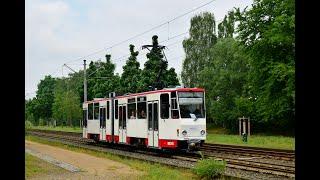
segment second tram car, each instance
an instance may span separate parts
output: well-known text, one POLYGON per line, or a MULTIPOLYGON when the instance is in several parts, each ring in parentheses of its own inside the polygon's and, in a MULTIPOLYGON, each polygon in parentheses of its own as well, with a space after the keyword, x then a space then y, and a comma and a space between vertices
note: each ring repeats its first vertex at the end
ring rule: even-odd
POLYGON ((205 91, 200 88, 179 88, 177 87, 139 93, 115 96, 115 93, 110 93, 108 98, 96 98, 91 101, 83 102, 83 138, 93 139, 96 141, 103 141, 111 143, 128 144, 128 145, 143 146, 150 148, 165 149, 186 149, 193 150, 197 149, 203 144, 206 138, 205 91))

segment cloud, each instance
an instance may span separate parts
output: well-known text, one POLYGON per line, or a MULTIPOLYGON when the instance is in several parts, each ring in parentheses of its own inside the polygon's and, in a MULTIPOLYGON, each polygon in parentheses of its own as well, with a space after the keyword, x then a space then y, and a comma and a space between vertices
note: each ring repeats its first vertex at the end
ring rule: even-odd
MULTIPOLYGON (((61 67, 66 61, 73 60, 96 51, 110 46, 147 30, 159 24, 167 21, 209 1, 180 0, 174 1, 166 0, 160 1, 134 0, 130 1, 124 0, 111 1, 99 0, 95 1, 83 0, 70 0, 66 1, 56 0, 28 0, 26 3, 26 27, 25 32, 26 36, 26 77, 25 82, 27 91, 32 92, 36 90, 36 86, 45 75, 50 74, 61 75, 61 67)), ((162 41, 181 33, 188 31, 189 27, 190 18, 201 11, 207 11, 214 12, 216 19, 222 19, 226 12, 236 6, 244 7, 252 2, 252 0, 241 1, 237 0, 217 0, 211 4, 176 20, 168 25, 163 26, 138 38, 129 41, 120 45, 85 58, 89 61, 101 58, 103 61, 105 53, 111 53, 113 60, 129 53, 129 44, 135 44, 137 51, 143 44, 150 44, 152 35, 157 34, 159 37, 159 41, 162 41)), ((167 51, 167 55, 170 67, 174 67, 179 74, 181 70, 184 51, 180 43, 170 47, 167 51)), ((126 57, 116 61, 116 71, 121 73, 126 57)), ((141 55, 148 50, 143 50, 138 57, 142 68, 147 57, 141 55)), ((82 61, 74 61, 70 66, 76 70, 81 68, 82 61)), ((183 39, 183 37, 179 37, 161 44, 167 45, 183 39)))

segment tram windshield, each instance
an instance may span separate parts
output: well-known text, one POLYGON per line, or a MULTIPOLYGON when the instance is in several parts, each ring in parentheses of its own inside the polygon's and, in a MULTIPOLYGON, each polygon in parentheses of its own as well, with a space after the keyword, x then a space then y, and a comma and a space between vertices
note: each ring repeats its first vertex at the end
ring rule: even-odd
POLYGON ((181 118, 203 118, 205 117, 204 108, 204 93, 202 92, 178 92, 179 101, 179 105, 181 116, 181 118))

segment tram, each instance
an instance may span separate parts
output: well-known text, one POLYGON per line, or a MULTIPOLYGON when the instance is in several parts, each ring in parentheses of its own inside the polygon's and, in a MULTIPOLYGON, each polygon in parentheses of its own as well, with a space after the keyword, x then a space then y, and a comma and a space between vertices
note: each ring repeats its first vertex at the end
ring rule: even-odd
POLYGON ((206 139, 206 125, 205 102, 205 91, 201 88, 188 88, 177 87, 173 88, 164 88, 160 90, 155 90, 144 92, 117 96, 114 92, 109 94, 109 98, 97 98, 83 103, 83 138, 94 139, 92 140, 99 141, 118 144, 125 144, 135 146, 143 146, 148 148, 167 149, 181 149, 196 150, 203 144, 206 139))

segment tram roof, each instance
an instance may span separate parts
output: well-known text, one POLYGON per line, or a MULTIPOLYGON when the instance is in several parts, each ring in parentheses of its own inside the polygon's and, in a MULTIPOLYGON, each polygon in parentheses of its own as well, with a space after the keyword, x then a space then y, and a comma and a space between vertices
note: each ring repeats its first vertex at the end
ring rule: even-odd
MULTIPOLYGON (((206 91, 202 88, 165 88, 160 90, 148 91, 139 93, 125 94, 127 95, 116 96, 115 99, 128 97, 137 96, 143 96, 149 94, 161 93, 168 92, 178 91, 179 92, 202 92, 206 91)), ((83 102, 85 103, 89 103, 102 101, 112 99, 110 98, 94 98, 94 100, 83 102)))

